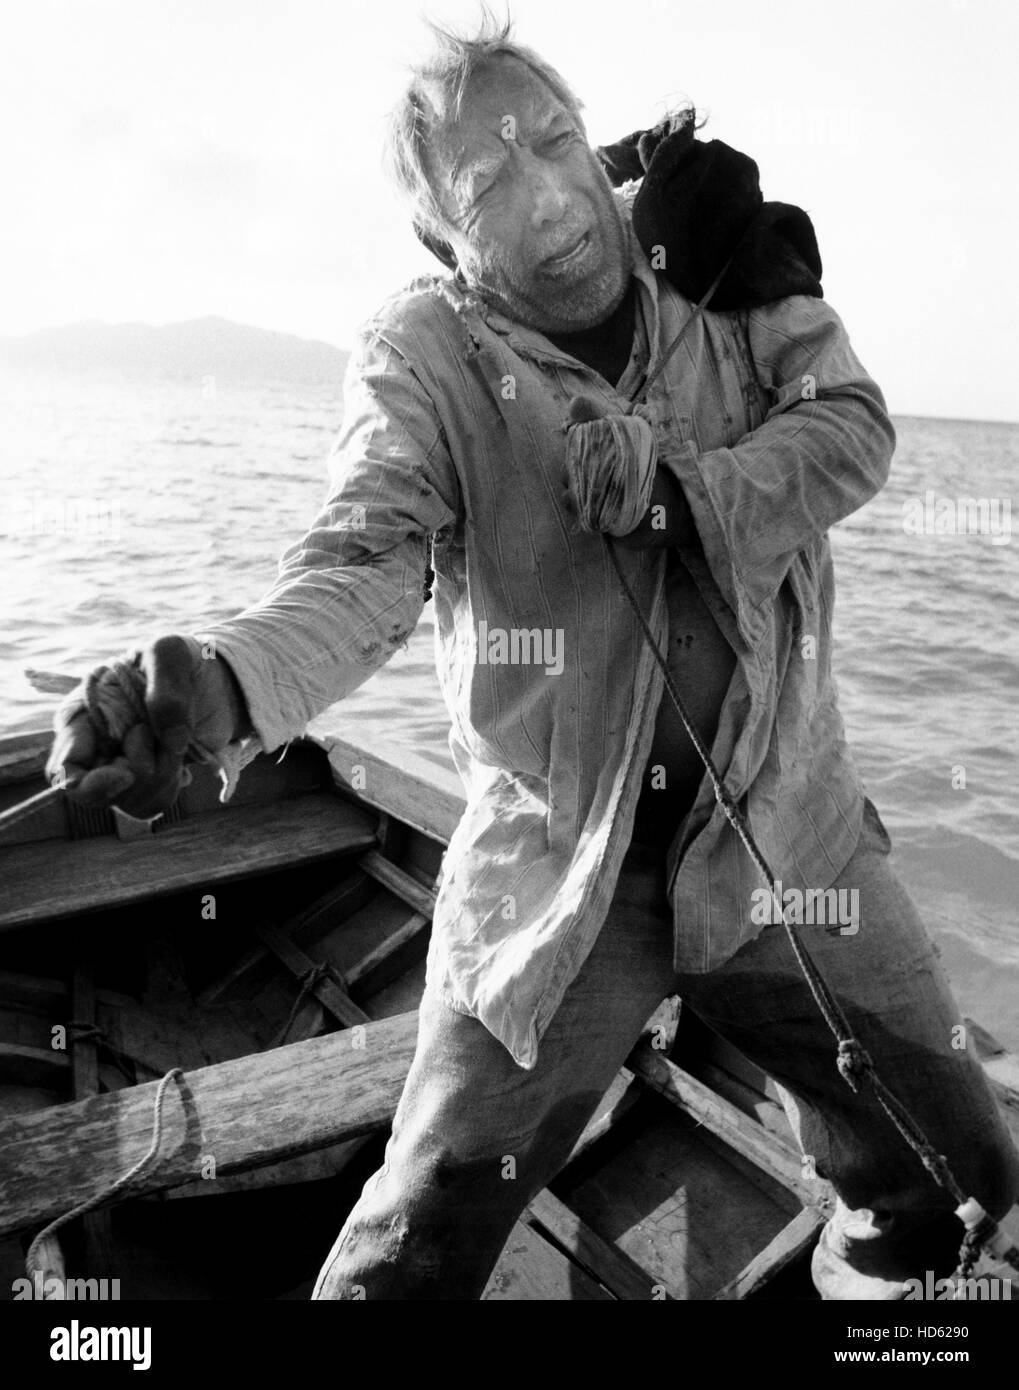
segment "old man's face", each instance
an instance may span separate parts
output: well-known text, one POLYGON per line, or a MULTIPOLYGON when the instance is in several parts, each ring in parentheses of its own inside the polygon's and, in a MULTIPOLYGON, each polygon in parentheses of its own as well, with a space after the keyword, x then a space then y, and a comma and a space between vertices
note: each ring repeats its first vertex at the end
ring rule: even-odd
POLYGON ((466 280, 511 319, 544 332, 573 332, 605 321, 622 299, 632 269, 624 222, 605 173, 569 111, 531 70, 514 58, 496 59, 475 74, 465 93, 459 118, 442 131, 433 148, 434 174, 451 228, 447 235, 466 280))

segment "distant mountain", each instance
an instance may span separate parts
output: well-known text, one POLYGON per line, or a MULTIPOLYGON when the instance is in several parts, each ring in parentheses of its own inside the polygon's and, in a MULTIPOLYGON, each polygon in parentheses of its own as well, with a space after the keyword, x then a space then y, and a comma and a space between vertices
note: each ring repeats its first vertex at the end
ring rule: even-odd
POLYGON ((220 317, 210 317, 158 326, 141 323, 109 324, 94 320, 43 330, 17 337, 0 337, 0 364, 65 370, 112 369, 140 374, 197 379, 212 375, 221 380, 341 381, 350 354, 327 343, 232 322, 220 317))

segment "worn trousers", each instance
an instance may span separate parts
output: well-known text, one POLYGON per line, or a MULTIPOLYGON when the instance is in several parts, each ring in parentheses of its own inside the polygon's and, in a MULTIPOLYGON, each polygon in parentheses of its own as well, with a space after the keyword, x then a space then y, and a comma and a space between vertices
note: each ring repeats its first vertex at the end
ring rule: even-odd
MULTIPOLYGON (((835 1043, 801 975, 781 924, 769 926, 720 968, 706 974, 677 974, 673 967, 673 914, 667 897, 664 855, 635 845, 626 857, 611 908, 594 946, 541 1041, 536 1067, 523 1070, 477 1020, 451 1009, 430 986, 422 1000, 416 1053, 398 1107, 383 1166, 367 1183, 321 1270, 313 1298, 478 1300, 516 1220, 530 1200, 556 1176, 646 1023, 663 999, 674 994, 775 1080, 808 1167, 834 1185, 838 1207, 825 1234, 836 1265, 823 1298, 873 1297, 854 1287, 854 1272, 891 1279, 919 1277, 958 1242, 952 1199, 934 1183, 868 1093, 854 1093, 835 1070, 835 1043)), ((834 887, 858 894, 858 929, 801 926, 807 946, 882 1077, 948 1159, 964 1190, 998 1217, 1019 1194, 1019 1164, 932 945, 911 901, 888 864, 888 837, 869 802, 860 843, 834 887)))

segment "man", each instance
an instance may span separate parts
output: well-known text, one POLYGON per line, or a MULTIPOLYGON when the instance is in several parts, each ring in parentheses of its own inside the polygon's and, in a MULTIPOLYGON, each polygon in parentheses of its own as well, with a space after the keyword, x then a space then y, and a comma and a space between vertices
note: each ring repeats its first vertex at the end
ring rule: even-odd
POLYGON ((883 486, 894 442, 884 403, 827 304, 800 294, 751 311, 699 315, 638 409, 629 404, 693 308, 650 264, 629 226, 629 190, 615 194, 586 139, 578 102, 558 73, 489 25, 472 41, 437 32, 438 52, 415 75, 394 120, 393 165, 422 232, 452 249, 458 274, 422 279, 390 300, 364 331, 351 364, 332 496, 308 535, 284 554, 277 584, 257 606, 197 636, 163 638, 145 655, 149 718, 103 759, 80 701, 65 708, 51 763, 83 796, 149 815, 171 799, 189 739, 217 750, 252 730, 273 750, 375 671, 415 627, 432 538, 439 673, 452 722, 451 746, 468 802, 443 864, 417 1049, 382 1170, 370 1180, 319 1276, 317 1298, 477 1298, 523 1205, 554 1176, 655 1006, 673 992, 780 1081, 803 1149, 841 1198, 815 1257, 815 1278, 825 1298, 902 1298, 905 1279, 950 1262, 960 1234, 951 1207, 879 1110, 836 1074, 833 1042, 796 968, 782 930, 754 911, 761 880, 715 799, 612 567, 605 531, 694 720, 782 884, 857 904, 850 922, 809 930, 811 950, 882 1073, 987 1208, 1003 1212, 1019 1185, 1016 1163, 977 1062, 951 1045, 958 1015, 913 907, 887 866, 888 839, 848 757, 830 671, 833 580, 826 532, 883 486), (199 640, 214 643, 219 660, 202 661, 199 640))

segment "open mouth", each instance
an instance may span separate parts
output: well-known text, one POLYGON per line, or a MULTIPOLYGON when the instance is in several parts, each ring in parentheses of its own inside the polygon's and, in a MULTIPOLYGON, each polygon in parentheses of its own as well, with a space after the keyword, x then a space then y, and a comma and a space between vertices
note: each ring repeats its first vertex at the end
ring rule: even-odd
POLYGON ((590 244, 590 233, 585 233, 562 253, 548 258, 541 262, 542 270, 555 272, 569 267, 582 257, 590 244))

